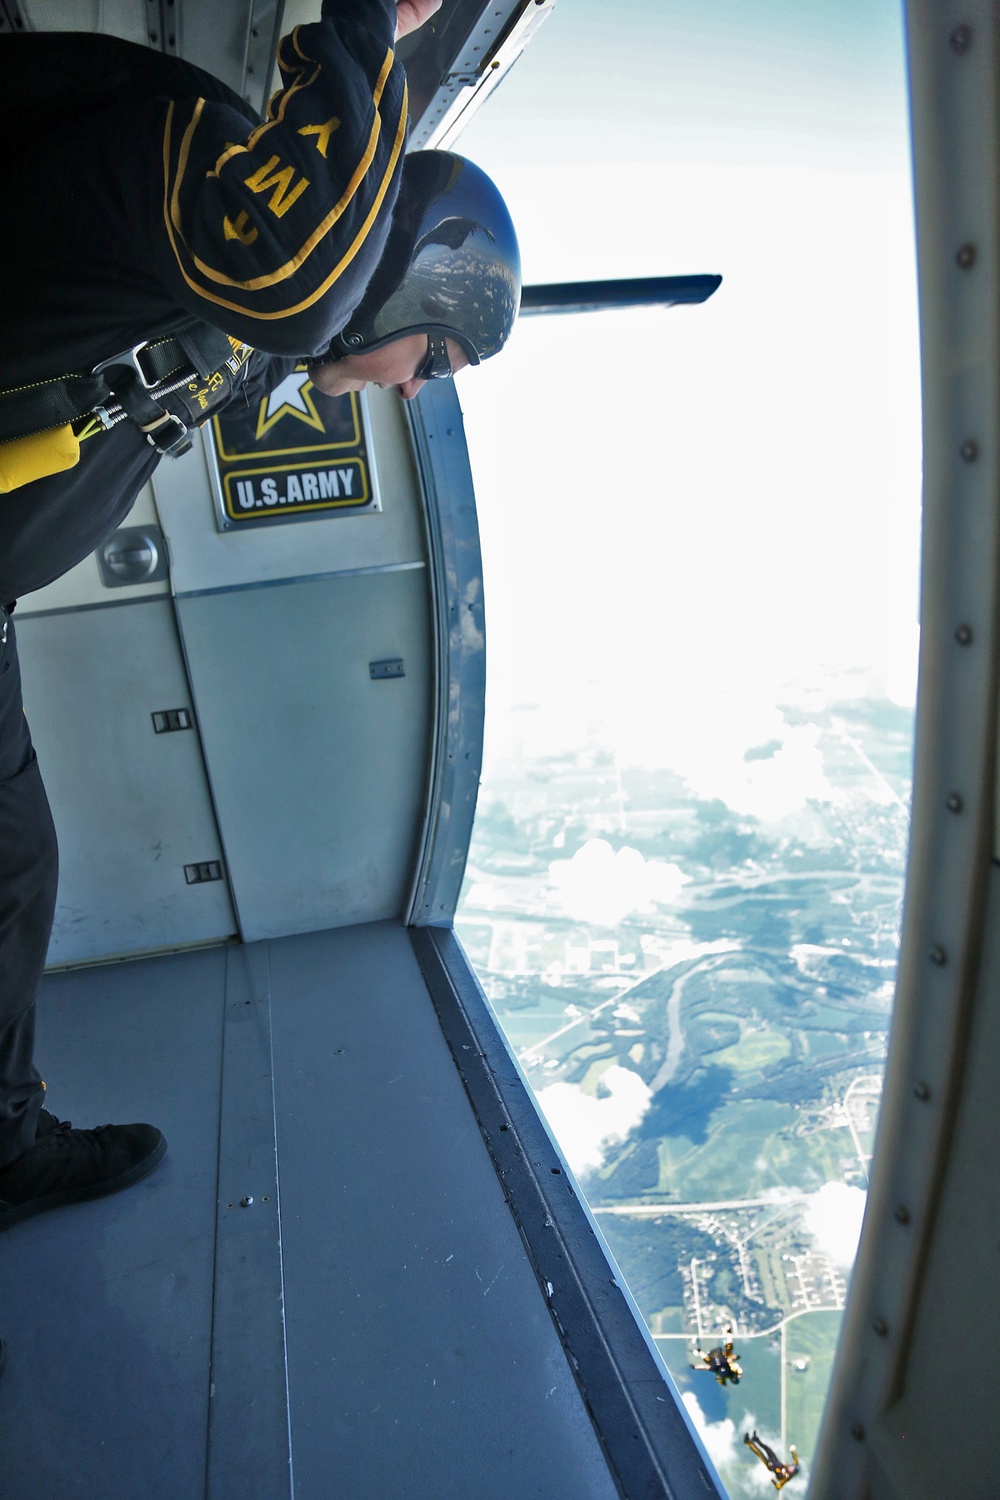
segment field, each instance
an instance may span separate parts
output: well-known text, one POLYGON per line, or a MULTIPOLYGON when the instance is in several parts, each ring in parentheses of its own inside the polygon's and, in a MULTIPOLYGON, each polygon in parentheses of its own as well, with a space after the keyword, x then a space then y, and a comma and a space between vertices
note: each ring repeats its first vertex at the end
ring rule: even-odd
POLYGON ((811 1453, 814 1448, 831 1371, 841 1319, 838 1313, 821 1311, 806 1314, 789 1322, 786 1331, 787 1386, 786 1411, 788 1437, 805 1454, 811 1453), (806 1363, 805 1371, 797 1367, 806 1363))
MULTIPOLYGON (((829 1183, 857 1206, 867 1185, 893 992, 907 827, 911 716, 883 701, 867 700, 826 711, 783 709, 787 733, 810 724, 831 792, 769 825, 715 800, 698 799, 676 773, 623 767, 599 745, 499 768, 484 791, 457 929, 543 1111, 548 1117, 663 1357, 706 1431, 731 1496, 766 1493, 766 1478, 741 1441, 748 1424, 777 1448, 794 1441, 807 1468, 816 1438, 850 1274, 824 1239, 817 1204, 829 1183), (731 1323, 745 1374, 734 1389, 689 1366, 695 1341, 712 1348, 731 1323)), ((777 753, 770 741, 747 753, 755 765, 777 753)))

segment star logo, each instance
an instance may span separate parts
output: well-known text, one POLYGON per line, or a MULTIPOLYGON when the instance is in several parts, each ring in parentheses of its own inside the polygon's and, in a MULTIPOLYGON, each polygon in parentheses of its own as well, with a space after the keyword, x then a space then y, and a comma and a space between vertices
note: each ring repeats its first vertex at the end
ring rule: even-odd
POLYGON ((323 421, 316 409, 312 397, 313 386, 308 371, 294 371, 278 384, 260 404, 255 437, 260 440, 285 416, 291 416, 320 432, 325 432, 323 421))

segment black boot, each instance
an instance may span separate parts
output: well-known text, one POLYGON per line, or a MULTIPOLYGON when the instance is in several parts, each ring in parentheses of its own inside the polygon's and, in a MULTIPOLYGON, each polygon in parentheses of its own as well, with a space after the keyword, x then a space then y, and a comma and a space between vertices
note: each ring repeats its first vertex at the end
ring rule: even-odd
POLYGON ((134 1184, 154 1170, 166 1153, 167 1143, 159 1130, 147 1124, 110 1125, 88 1130, 73 1129, 69 1122, 61 1122, 47 1110, 40 1111, 34 1145, 14 1162, 0 1169, 0 1232, 30 1217, 55 1207, 104 1196, 134 1184))

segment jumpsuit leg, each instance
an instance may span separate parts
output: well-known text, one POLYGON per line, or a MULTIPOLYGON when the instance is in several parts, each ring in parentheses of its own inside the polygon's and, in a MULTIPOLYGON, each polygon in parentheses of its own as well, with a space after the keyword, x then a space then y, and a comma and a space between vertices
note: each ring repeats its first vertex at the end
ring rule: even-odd
POLYGON ((35 1001, 45 962, 55 905, 58 859, 55 831, 22 706, 20 677, 13 623, 7 611, 0 606, 0 1168, 15 1160, 33 1144, 44 1088, 32 1060, 35 1024, 35 1001))

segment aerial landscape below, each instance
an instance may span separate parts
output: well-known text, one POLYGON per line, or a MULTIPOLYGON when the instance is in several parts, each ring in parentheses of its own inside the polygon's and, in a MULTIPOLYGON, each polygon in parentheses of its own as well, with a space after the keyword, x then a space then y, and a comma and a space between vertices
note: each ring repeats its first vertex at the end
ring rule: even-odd
POLYGON ((621 764, 614 750, 593 741, 581 751, 498 762, 485 780, 457 931, 699 1431, 732 1497, 759 1495, 789 1483, 804 1494, 861 1224, 878 1110, 895 974, 907 831, 913 712, 881 697, 782 705, 777 737, 747 750, 742 758, 770 816, 756 816, 694 793, 682 775, 621 764), (804 746, 813 759, 812 794, 790 811, 767 803, 768 778, 780 781, 804 746), (731 1340, 739 1379, 722 1378, 705 1357, 731 1340), (767 1456, 793 1469, 795 1446, 802 1477, 785 1480, 767 1456))

